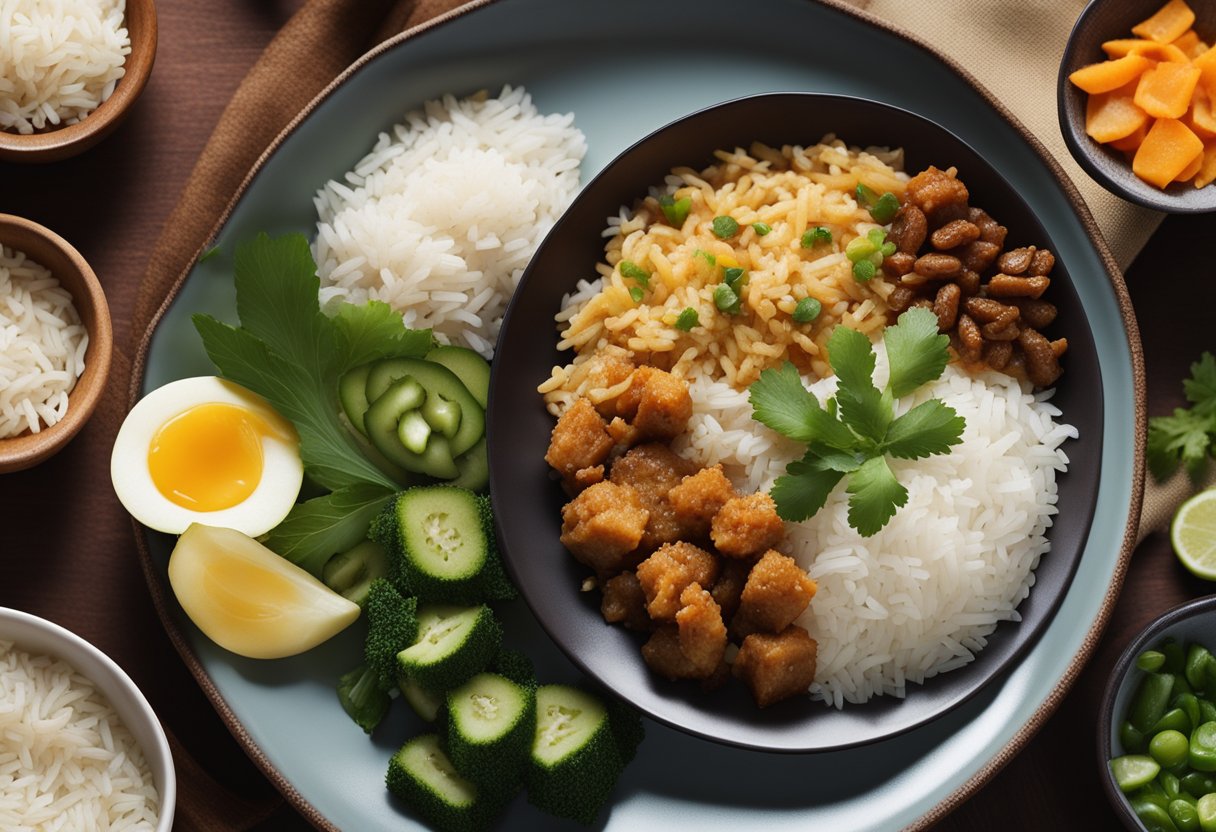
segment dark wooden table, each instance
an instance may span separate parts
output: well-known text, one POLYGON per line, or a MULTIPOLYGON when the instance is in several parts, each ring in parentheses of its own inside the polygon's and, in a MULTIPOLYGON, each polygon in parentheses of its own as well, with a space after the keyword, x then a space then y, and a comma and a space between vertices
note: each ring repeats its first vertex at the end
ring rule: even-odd
MULTIPOLYGON (((48 167, 0 166, 0 212, 19 214, 52 227, 76 245, 95 268, 107 291, 119 347, 127 348, 135 293, 151 250, 211 130, 238 83, 300 0, 163 0, 159 3, 160 49, 150 84, 128 121, 112 137, 84 156, 48 167)), ((0 499, 6 523, 0 537, 0 604, 50 616, 98 644, 130 672, 176 737, 220 784, 252 799, 270 794, 270 787, 231 738, 169 644, 151 607, 126 528, 94 533, 87 517, 74 512, 75 501, 112 500, 107 469, 84 461, 82 449, 98 432, 90 426, 65 452, 39 469, 0 478, 0 499), (88 571, 74 564, 84 551, 106 553, 105 558, 90 557, 88 571), (119 631, 144 633, 138 641, 114 635, 119 631)), ((1216 586, 1193 579, 1176 563, 1167 539, 1154 534, 1137 549, 1118 604, 1097 651, 1064 702, 1029 745, 984 788, 937 827, 944 830, 1110 829, 1119 825, 1100 788, 1094 754, 1098 705, 1109 667, 1135 631, 1160 612, 1184 600, 1211 593, 1216 586)), ((1143 335, 1150 414, 1164 413, 1182 403, 1181 380, 1200 351, 1216 347, 1212 324, 1216 284, 1209 253, 1216 217, 1168 218, 1127 275, 1143 335)), ((289 810, 282 810, 259 828, 280 830, 309 828, 289 810)))

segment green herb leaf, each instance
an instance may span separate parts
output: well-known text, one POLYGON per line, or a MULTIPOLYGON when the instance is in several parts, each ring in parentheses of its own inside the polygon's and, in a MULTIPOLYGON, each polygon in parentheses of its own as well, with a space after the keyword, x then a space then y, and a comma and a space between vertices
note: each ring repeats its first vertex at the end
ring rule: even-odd
POLYGON ((884 457, 877 456, 869 459, 856 471, 851 474, 847 488, 850 495, 848 516, 850 524, 864 537, 875 535, 907 501, 908 495, 907 489, 898 482, 884 457))
POLYGON ((664 195, 659 198, 659 204, 669 224, 677 228, 682 227, 691 209, 691 198, 686 196, 676 200, 670 195, 664 195))
POLYGON ((761 221, 752 223, 752 228, 758 236, 765 236, 770 233, 772 229, 770 225, 761 221))
POLYGON ((635 280, 644 287, 648 285, 650 273, 632 261, 626 260, 622 260, 619 264, 619 269, 623 277, 635 280))
POLYGON ((712 231, 714 235, 721 239, 727 239, 735 235, 738 231, 738 222, 732 217, 724 215, 715 217, 712 222, 712 231))
POLYGON ((1160 416, 1149 419, 1146 449, 1149 468, 1156 479, 1163 481, 1169 478, 1177 469, 1180 463, 1184 464, 1192 479, 1197 482, 1202 478, 1210 446, 1216 433, 1216 413, 1202 412, 1198 407, 1190 409, 1177 408, 1171 416, 1160 416))
POLYGON ((335 554, 353 547, 366 537, 370 523, 395 491, 371 484, 354 484, 294 506, 285 519, 260 540, 268 548, 319 578, 326 562, 335 554))
POLYGON ((821 302, 815 298, 807 297, 798 302, 792 315, 793 320, 798 323, 808 323, 813 321, 820 315, 822 307, 821 302))
POLYGON ((1197 409, 1208 411, 1216 411, 1216 358, 1209 352, 1204 351, 1199 360, 1191 365, 1191 377, 1184 381, 1184 393, 1188 401, 1195 405, 1197 409))
POLYGON ((805 458, 789 464, 786 474, 776 479, 770 493, 776 505, 778 514, 782 519, 793 522, 805 520, 820 510, 835 486, 846 474, 819 466, 815 460, 805 458))
POLYGON ((331 322, 335 329, 336 353, 334 357, 337 376, 349 369, 382 358, 397 357, 422 358, 435 346, 430 330, 413 330, 404 327, 401 315, 382 301, 370 301, 362 305, 342 304, 331 322))
POLYGON ((797 368, 788 360, 779 369, 769 368, 763 371, 758 379, 749 388, 749 402, 753 409, 754 418, 784 436, 805 443, 818 442, 826 449, 852 451, 857 444, 856 438, 849 429, 834 416, 823 409, 816 398, 804 387, 797 368))
POLYGON ((947 452, 950 447, 959 443, 966 422, 955 410, 936 399, 931 399, 914 407, 894 420, 887 431, 881 450, 894 457, 904 459, 916 459, 947 452))
POLYGON ((886 329, 884 338, 890 369, 889 385, 895 398, 901 398, 924 384, 940 377, 949 359, 949 337, 939 333, 937 316, 930 309, 914 308, 906 311, 899 316, 897 324, 886 329))
POLYGON ((674 325, 679 330, 686 332, 699 325, 699 315, 696 309, 689 307, 683 310, 679 315, 674 325))
POLYGON ((876 365, 876 356, 869 338, 860 332, 843 326, 837 326, 828 341, 829 362, 839 380, 841 388, 857 390, 876 390, 873 383, 873 375, 876 365))

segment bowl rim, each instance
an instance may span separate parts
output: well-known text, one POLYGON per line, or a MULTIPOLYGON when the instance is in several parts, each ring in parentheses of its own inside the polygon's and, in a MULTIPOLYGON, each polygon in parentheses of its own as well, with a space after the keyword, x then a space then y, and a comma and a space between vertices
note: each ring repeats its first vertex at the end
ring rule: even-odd
POLYGON ((1173 214, 1202 214, 1216 212, 1216 182, 1201 189, 1190 188, 1197 196, 1197 201, 1185 201, 1182 196, 1140 181, 1132 171, 1130 164, 1125 162, 1127 181, 1112 176, 1095 160, 1103 150, 1091 140, 1078 120, 1084 117, 1085 103, 1078 97, 1086 93, 1072 86, 1068 78, 1073 60, 1080 52, 1079 37, 1087 32, 1090 21, 1108 0, 1089 0, 1071 29, 1059 62, 1056 93, 1058 129, 1071 156, 1094 181, 1110 193, 1142 207, 1173 214))
POLYGON ((4 237, 4 229, 11 228, 39 237, 65 256, 79 274, 86 292, 83 302, 73 292, 73 301, 78 310, 86 304, 93 309, 93 326, 88 329, 89 341, 85 368, 69 395, 70 405, 63 419, 35 433, 25 432, 14 437, 0 437, 0 474, 14 472, 33 467, 63 449, 87 423, 96 409, 106 388, 113 350, 113 331, 109 308, 101 283, 83 255, 63 237, 39 223, 14 215, 0 213, 0 237, 4 237))
POLYGON ((1166 630, 1185 620, 1208 614, 1216 615, 1216 591, 1213 594, 1190 600, 1174 606, 1145 625, 1131 640, 1120 655, 1112 669, 1103 694, 1099 714, 1097 752, 1098 762, 1102 770, 1101 783, 1110 803, 1126 827, 1133 832, 1143 832, 1145 828, 1133 811, 1123 792, 1119 789, 1109 765, 1112 755, 1111 730, 1115 720, 1113 711, 1116 699, 1124 684, 1131 681, 1135 660, 1148 644, 1160 638, 1166 630))
MULTIPOLYGON (((124 714, 112 691, 120 691, 126 702, 130 704, 129 713, 137 713, 150 729, 154 752, 140 745, 153 776, 158 782, 159 800, 156 832, 168 832, 172 829, 176 806, 176 769, 167 736, 158 716, 140 689, 123 669, 101 649, 74 632, 48 619, 13 608, 0 606, 0 628, 9 623, 46 633, 51 640, 63 645, 65 650, 86 655, 102 668, 103 678, 99 679, 82 671, 73 657, 56 651, 45 651, 66 662, 77 672, 82 674, 100 690, 123 721, 129 723, 128 714, 124 714)), ((16 638, 6 637, 20 649, 29 650, 16 638)))
MULTIPOLYGON (((1030 636, 1020 641, 1008 655, 989 660, 997 662, 984 677, 944 707, 875 737, 861 737, 827 746, 776 746, 745 738, 729 737, 688 724, 624 694, 616 684, 607 680, 580 654, 570 648, 551 616, 539 613, 533 601, 539 591, 521 579, 502 530, 503 512, 495 495, 506 493, 511 478, 491 462, 491 496, 495 503, 495 521, 504 563, 541 628, 562 653, 591 680, 628 702, 651 719, 688 735, 724 745, 767 753, 784 754, 810 754, 831 753, 858 747, 904 734, 931 723, 975 698, 999 679, 1038 642, 1038 638, 1055 617, 1080 564, 1080 558, 1091 531, 1097 497, 1096 488, 1083 504, 1087 515, 1081 529, 1076 555, 1071 559, 1060 592, 1049 601, 1041 620, 1030 636)), ((531 259, 505 311, 496 352, 497 363, 505 342, 501 334, 507 331, 514 312, 523 304, 522 296, 535 271, 539 256, 570 218, 574 204, 584 199, 597 183, 611 176, 619 163, 664 133, 684 128, 687 122, 725 108, 744 106, 758 100, 794 99, 876 107, 906 116, 948 136, 987 164, 986 157, 958 134, 926 115, 882 100, 857 95, 807 90, 773 90, 734 97, 688 112, 646 133, 608 161, 603 168, 582 186, 572 202, 554 224, 531 259)), ((1001 170, 989 164, 993 175, 1042 229, 1048 242, 1051 232, 1001 170)), ((487 436, 492 460, 498 421, 490 416, 502 371, 495 372, 491 378, 490 406, 487 410, 487 436)), ((1091 329, 1086 315, 1086 332, 1091 329)))
POLYGON ((76 123, 30 134, 0 130, 0 161, 15 162, 55 162, 83 152, 111 133, 128 113, 148 82, 154 64, 158 38, 158 30, 155 0, 126 0, 123 23, 128 31, 131 49, 123 64, 125 74, 118 81, 112 94, 82 120, 76 123))

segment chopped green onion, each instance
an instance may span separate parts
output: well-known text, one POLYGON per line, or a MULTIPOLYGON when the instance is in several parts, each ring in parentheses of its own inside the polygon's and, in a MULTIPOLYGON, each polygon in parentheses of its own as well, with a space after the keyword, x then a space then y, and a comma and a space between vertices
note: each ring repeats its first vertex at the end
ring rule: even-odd
POLYGON ((859 282, 866 282, 873 278, 877 272, 877 268, 871 260, 864 259, 854 263, 853 270, 854 278, 859 282))
POLYGON ((857 237, 850 241, 845 249, 846 257, 851 261, 855 263, 865 259, 879 249, 876 244, 866 237, 857 237))
POLYGON ((691 209, 691 198, 686 196, 676 200, 671 195, 664 195, 659 198, 659 204, 668 222, 673 226, 678 228, 682 226, 691 209))
POLYGON ((761 221, 759 221, 752 224, 752 228, 758 236, 764 236, 771 232, 772 229, 770 225, 761 221))
POLYGON ((715 305, 719 310, 728 314, 738 314, 741 308, 741 302, 737 293, 728 285, 724 283, 715 287, 713 296, 715 305))
POLYGON ((727 239, 735 235, 738 231, 738 222, 732 217, 726 215, 715 217, 712 222, 712 230, 714 235, 721 239, 727 239))
POLYGON ((877 248, 883 245, 886 238, 886 232, 881 228, 878 227, 870 229, 867 233, 866 238, 877 248))
POLYGON ((623 277, 629 278, 635 280, 643 287, 647 286, 650 277, 650 273, 631 261, 626 260, 622 260, 619 265, 620 271, 623 277))
POLYGON ((896 252, 897 248, 896 243, 888 241, 883 243, 880 249, 881 254, 885 257, 890 256, 896 252))
POLYGON ((859 183, 856 188, 855 192, 858 203, 862 206, 868 209, 875 205, 879 199, 878 193, 871 188, 864 184, 859 183))
POLYGON ((805 231, 801 238, 801 246, 804 248, 811 248, 820 243, 830 244, 833 239, 832 233, 828 228, 821 226, 816 226, 805 231))
POLYGON ((806 297, 798 302, 792 315, 794 321, 798 323, 808 323, 813 321, 818 317, 821 312, 821 304, 819 300, 811 297, 806 297))
POLYGON ((737 267, 729 267, 724 269, 724 281, 736 294, 740 293, 745 277, 746 273, 744 269, 737 267))
POLYGON ((686 332, 699 325, 699 315, 697 310, 691 307, 686 307, 679 315, 674 325, 679 330, 686 332))
POLYGON ((639 286, 634 286, 629 288, 629 294, 635 303, 640 303, 645 295, 643 288, 639 286))
POLYGON ((713 254, 700 249, 694 250, 694 257, 701 257, 711 266, 716 266, 716 258, 713 254))
POLYGON ((892 221, 900 207, 898 199, 892 192, 885 192, 878 199, 876 203, 868 209, 875 222, 886 224, 892 221))

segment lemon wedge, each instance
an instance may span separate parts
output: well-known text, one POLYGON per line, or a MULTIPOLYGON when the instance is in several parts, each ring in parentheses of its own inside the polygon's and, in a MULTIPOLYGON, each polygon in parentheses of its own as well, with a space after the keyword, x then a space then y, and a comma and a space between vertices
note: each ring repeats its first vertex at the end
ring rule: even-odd
POLYGON ((1176 554, 1184 566, 1195 575, 1206 580, 1216 580, 1216 489, 1208 489, 1188 499, 1177 511, 1171 525, 1171 541, 1176 554))
POLYGON ((345 629, 359 616, 360 608, 303 570, 239 531, 192 523, 180 537, 169 559, 168 577, 176 597, 189 618, 204 634, 226 650, 251 658, 282 658, 309 650, 345 629))

